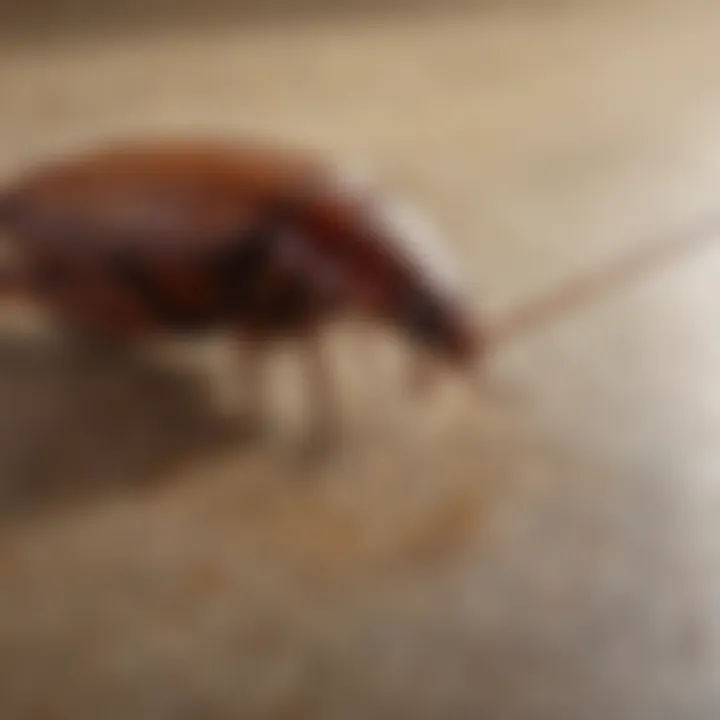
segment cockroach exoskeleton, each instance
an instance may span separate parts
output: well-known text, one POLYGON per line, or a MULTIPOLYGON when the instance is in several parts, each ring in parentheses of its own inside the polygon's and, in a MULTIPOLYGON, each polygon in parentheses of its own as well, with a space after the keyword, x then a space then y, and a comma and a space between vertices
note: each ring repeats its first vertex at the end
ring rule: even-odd
MULTIPOLYGON (((412 346, 441 366, 472 374, 486 355, 510 338, 593 295, 596 291, 698 242, 698 233, 683 232, 641 248, 634 254, 529 302, 492 324, 479 325, 451 274, 441 249, 396 205, 362 183, 356 184, 337 166, 308 154, 252 143, 230 145, 196 140, 116 144, 70 158, 47 162, 7 184, 0 195, 0 225, 20 261, 0 275, 0 289, 38 301, 66 326, 91 336, 120 342, 163 333, 191 334, 220 328, 245 339, 247 380, 254 398, 258 397, 257 369, 273 341, 295 338, 306 347, 307 377, 316 412, 310 435, 312 448, 327 449, 335 437, 339 421, 331 375, 323 345, 323 329, 331 322, 352 318, 383 324, 404 336, 412 346)), ((251 415, 263 417, 256 400, 251 415)))
MULTIPOLYGON (((7 185, 0 196, 0 225, 20 261, 4 275, 3 287, 41 303, 66 326, 94 336, 123 341, 163 333, 193 333, 221 329, 245 339, 247 379, 256 398, 256 367, 274 340, 297 339, 307 348, 307 376, 317 413, 310 434, 313 446, 327 448, 338 427, 338 414, 322 336, 323 327, 334 321, 356 318, 392 327, 423 352, 459 369, 472 369, 483 351, 482 334, 452 282, 441 270, 445 260, 431 241, 422 239, 398 208, 332 164, 312 156, 252 143, 233 145, 193 141, 119 144, 42 164, 7 185)), ((260 419, 260 407, 251 412, 260 419)))

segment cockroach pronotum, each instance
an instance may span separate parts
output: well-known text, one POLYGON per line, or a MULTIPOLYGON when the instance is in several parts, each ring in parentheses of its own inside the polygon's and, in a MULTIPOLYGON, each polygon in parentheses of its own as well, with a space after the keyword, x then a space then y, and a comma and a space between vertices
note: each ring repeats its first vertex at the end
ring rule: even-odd
POLYGON ((687 246, 687 238, 671 238, 599 272, 530 303, 494 323, 478 325, 452 276, 445 272, 443 255, 430 238, 420 243, 413 225, 400 222, 396 206, 363 183, 351 183, 338 166, 309 154, 251 143, 226 144, 201 141, 120 143, 42 164, 6 185, 0 196, 0 225, 18 259, 0 278, 1 289, 38 301, 66 325, 96 336, 122 341, 160 333, 195 333, 212 329, 227 330, 248 341, 248 381, 255 390, 254 375, 270 342, 295 337, 307 347, 308 369, 317 415, 310 434, 316 447, 326 447, 337 425, 332 384, 323 351, 321 330, 333 321, 352 317, 391 326, 419 350, 463 372, 472 371, 492 348, 620 276, 687 246))

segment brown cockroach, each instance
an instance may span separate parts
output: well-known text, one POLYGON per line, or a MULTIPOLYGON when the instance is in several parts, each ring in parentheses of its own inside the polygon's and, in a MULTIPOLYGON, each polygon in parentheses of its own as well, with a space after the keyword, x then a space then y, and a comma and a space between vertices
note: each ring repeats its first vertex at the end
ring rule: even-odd
POLYGON ((686 246, 686 239, 673 238, 528 304, 493 324, 478 324, 433 242, 417 242, 416 230, 397 216, 396 207, 362 183, 353 183, 336 165, 309 154, 252 143, 224 144, 199 140, 117 144, 39 165, 6 185, 0 196, 0 226, 20 260, 0 278, 1 289, 39 301, 65 324, 94 336, 124 340, 162 333, 195 333, 212 329, 228 330, 249 342, 248 380, 253 389, 262 353, 272 341, 294 337, 305 343, 317 415, 311 436, 325 446, 338 425, 332 388, 320 331, 332 321, 353 317, 389 325, 425 353, 463 372, 473 370, 491 349, 619 277, 686 246))

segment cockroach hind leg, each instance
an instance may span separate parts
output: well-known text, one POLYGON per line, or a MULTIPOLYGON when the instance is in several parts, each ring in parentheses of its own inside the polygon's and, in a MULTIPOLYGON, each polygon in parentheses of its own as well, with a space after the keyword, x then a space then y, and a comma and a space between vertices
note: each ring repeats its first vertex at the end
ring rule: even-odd
POLYGON ((241 367, 242 383, 240 408, 237 412, 235 422, 239 440, 245 444, 262 443, 270 439, 271 430, 269 417, 264 395, 264 381, 263 364, 265 357, 265 346, 257 341, 252 342, 245 342, 242 351, 237 354, 241 367))
POLYGON ((269 441, 271 437, 271 428, 267 416, 259 412, 243 411, 239 415, 234 422, 237 441, 243 445, 262 444, 269 441))
POLYGON ((105 360, 130 359, 135 357, 137 345, 132 338, 98 331, 93 328, 82 327, 71 324, 61 325, 59 338, 66 348, 75 355, 86 359, 105 360))

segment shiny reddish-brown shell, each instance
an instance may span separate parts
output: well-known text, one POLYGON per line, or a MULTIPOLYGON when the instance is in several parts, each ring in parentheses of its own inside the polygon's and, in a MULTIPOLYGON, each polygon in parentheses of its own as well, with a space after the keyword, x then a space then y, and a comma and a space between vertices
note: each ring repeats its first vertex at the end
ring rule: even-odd
POLYGON ((305 328, 349 304, 363 304, 382 314, 383 302, 391 315, 395 287, 418 277, 417 269, 386 236, 371 194, 347 186, 339 169, 309 154, 264 146, 195 142, 166 142, 118 145, 40 165, 8 185, 2 197, 2 215, 11 239, 25 257, 29 282, 36 294, 62 315, 102 330, 143 330, 236 323, 269 334, 305 328))

